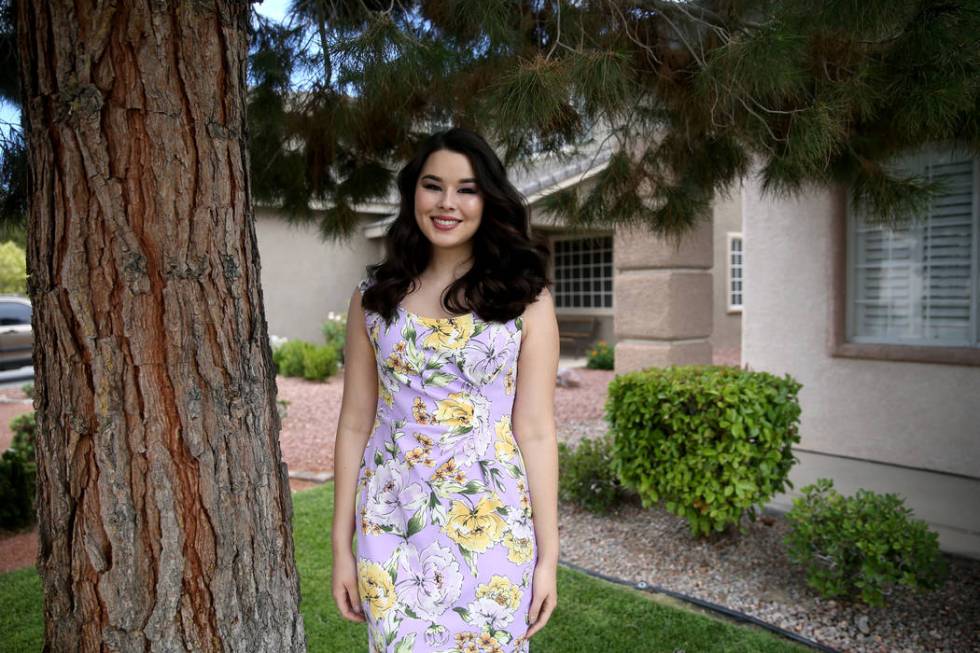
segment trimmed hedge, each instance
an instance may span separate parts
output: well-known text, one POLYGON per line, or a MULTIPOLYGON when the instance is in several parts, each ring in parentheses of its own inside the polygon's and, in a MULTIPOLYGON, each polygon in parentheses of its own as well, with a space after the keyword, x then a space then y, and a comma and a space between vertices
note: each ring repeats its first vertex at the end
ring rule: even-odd
POLYGON ((688 520, 693 535, 705 535, 739 525, 743 514, 755 519, 757 508, 792 485, 787 476, 796 460, 790 447, 799 441, 798 424, 800 409, 796 395, 802 385, 788 375, 780 378, 766 372, 744 370, 727 366, 693 365, 650 369, 618 375, 610 384, 605 409, 614 439, 612 465, 624 486, 637 492, 645 508, 664 500, 667 510, 688 520))

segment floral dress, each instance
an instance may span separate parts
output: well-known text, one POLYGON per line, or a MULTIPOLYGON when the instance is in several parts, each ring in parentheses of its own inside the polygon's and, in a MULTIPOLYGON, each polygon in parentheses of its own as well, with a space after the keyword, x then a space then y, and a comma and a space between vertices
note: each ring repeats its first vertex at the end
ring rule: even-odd
MULTIPOLYGON (((482 321, 475 313, 449 318, 425 318, 399 307, 391 324, 374 311, 365 310, 366 327, 376 356, 379 384, 377 415, 359 469, 356 499, 356 554, 359 592, 367 621, 370 653, 526 653, 531 584, 537 555, 528 484, 523 457, 512 432, 511 418, 523 324, 522 316, 504 323, 482 321)), ((362 294, 371 282, 364 278, 359 285, 362 294)))

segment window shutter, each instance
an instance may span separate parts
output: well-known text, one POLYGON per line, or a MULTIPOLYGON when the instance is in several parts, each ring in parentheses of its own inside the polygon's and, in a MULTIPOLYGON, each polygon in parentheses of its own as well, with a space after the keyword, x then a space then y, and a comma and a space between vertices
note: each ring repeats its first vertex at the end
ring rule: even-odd
POLYGON ((900 229, 869 225, 858 215, 853 223, 853 337, 854 341, 946 345, 977 345, 975 297, 978 275, 975 248, 977 229, 975 160, 965 155, 954 156, 924 153, 903 160, 902 170, 945 183, 945 189, 931 201, 926 216, 900 229))

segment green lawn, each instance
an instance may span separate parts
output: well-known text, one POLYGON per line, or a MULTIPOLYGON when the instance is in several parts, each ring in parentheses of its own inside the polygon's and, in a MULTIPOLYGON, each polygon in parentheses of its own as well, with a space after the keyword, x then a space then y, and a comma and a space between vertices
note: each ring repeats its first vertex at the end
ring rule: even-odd
MULTIPOLYGON (((776 637, 760 629, 728 623, 692 611, 681 605, 654 595, 603 581, 560 566, 558 581, 559 605, 546 627, 532 638, 532 653, 637 653, 674 652, 680 649, 689 653, 735 652, 754 653, 798 653, 807 649, 776 637)), ((330 590, 331 550, 329 531, 333 501, 333 483, 294 495, 294 524, 299 572, 301 577, 302 607, 310 653, 358 652, 367 650, 365 625, 344 621, 335 607, 330 590)), ((34 653, 40 650, 43 630, 40 579, 32 568, 0 575, 0 651, 34 653)))

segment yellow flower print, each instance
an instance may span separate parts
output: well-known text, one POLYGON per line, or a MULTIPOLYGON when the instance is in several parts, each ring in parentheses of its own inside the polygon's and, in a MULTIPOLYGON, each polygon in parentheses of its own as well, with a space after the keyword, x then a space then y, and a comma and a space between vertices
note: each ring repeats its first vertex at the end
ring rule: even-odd
POLYGON ((359 560, 358 566, 359 591, 361 599, 369 602, 371 612, 375 619, 381 619, 388 610, 394 606, 396 599, 394 585, 389 574, 380 564, 371 561, 359 560))
POLYGON ((436 469, 431 478, 434 481, 441 481, 451 477, 457 473, 455 458, 450 458, 436 469))
POLYGON ((411 369, 407 361, 396 352, 393 352, 386 358, 385 365, 396 373, 404 375, 411 373, 411 369))
POLYGON ((511 419, 509 415, 504 415, 497 422, 495 426, 497 437, 495 447, 497 458, 502 461, 508 461, 516 455, 517 447, 511 428, 511 419))
POLYGON ((456 350, 461 349, 473 334, 475 327, 471 314, 451 318, 440 319, 417 318, 421 324, 433 330, 423 341, 423 347, 435 349, 446 348, 456 350))
POLYGON ((480 500, 475 508, 471 510, 464 502, 455 500, 447 516, 447 522, 442 530, 462 547, 471 551, 484 552, 502 537, 506 529, 506 521, 495 511, 504 505, 495 494, 480 500))
POLYGON ((389 407, 393 407, 393 397, 390 390, 379 380, 379 395, 389 407))
POLYGON ((493 575, 489 583, 479 585, 476 591, 476 596, 479 598, 486 597, 490 598, 498 604, 513 610, 518 608, 523 593, 521 589, 512 582, 509 578, 498 575, 493 575))
POLYGON ((418 424, 423 425, 432 424, 432 417, 428 412, 422 397, 416 396, 413 403, 413 414, 414 418, 418 424))
POLYGON ((503 543, 508 551, 507 559, 516 564, 524 564, 532 560, 533 554, 533 544, 531 539, 527 538, 514 538, 512 533, 508 532, 503 539, 503 543))
POLYGON ((467 394, 463 392, 458 393, 452 393, 445 399, 438 401, 435 416, 436 421, 441 424, 454 427, 459 426, 471 426, 474 416, 474 407, 467 394))

